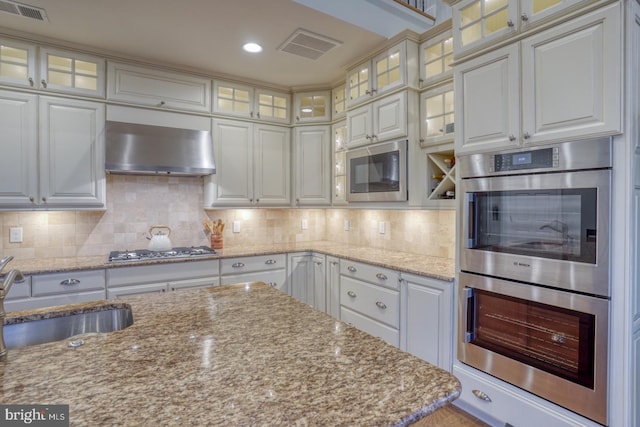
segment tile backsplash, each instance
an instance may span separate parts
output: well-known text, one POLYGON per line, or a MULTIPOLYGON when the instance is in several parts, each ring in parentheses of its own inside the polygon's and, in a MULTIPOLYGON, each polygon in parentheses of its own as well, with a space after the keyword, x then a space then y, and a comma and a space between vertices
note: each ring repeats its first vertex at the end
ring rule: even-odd
POLYGON ((17 259, 45 258, 106 255, 113 250, 146 248, 149 226, 160 224, 169 226, 173 231, 170 236, 173 246, 196 246, 209 244, 209 237, 203 228, 203 221, 221 219, 226 224, 223 234, 224 246, 260 244, 275 242, 297 242, 327 240, 450 258, 454 258, 455 212, 438 210, 402 210, 265 208, 257 209, 203 209, 203 191, 202 178, 188 177, 164 177, 109 175, 107 179, 107 211, 20 211, 0 213, 0 248, 2 256, 12 255, 17 259), (23 243, 9 243, 9 231, 11 227, 23 227, 23 243), (233 232, 233 221, 238 221, 240 229, 238 233, 233 232), (380 233, 380 222, 384 222, 384 234, 380 233), (345 220, 349 222, 349 229, 345 231, 345 220))

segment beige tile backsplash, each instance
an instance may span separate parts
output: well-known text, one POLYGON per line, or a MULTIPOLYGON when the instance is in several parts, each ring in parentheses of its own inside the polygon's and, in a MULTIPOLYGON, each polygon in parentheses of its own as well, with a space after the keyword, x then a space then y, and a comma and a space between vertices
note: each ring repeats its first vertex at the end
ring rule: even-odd
POLYGON ((274 242, 297 242, 327 240, 450 258, 454 257, 455 212, 446 210, 400 210, 263 208, 259 209, 227 209, 203 210, 203 179, 188 177, 107 176, 107 211, 21 211, 0 213, 1 236, 0 241, 2 256, 11 255, 19 259, 106 255, 113 250, 146 248, 149 227, 158 224, 168 225, 172 230, 170 238, 174 246, 188 246, 209 245, 209 239, 202 224, 205 219, 221 219, 225 223, 224 246, 258 244, 274 242), (9 227, 23 227, 23 243, 9 243, 9 227), (239 221, 240 233, 234 233, 232 229, 232 221, 239 221), (386 234, 379 234, 379 224, 385 222, 386 234), (350 223, 349 231, 344 230, 345 219, 350 223), (302 220, 307 221, 308 229, 302 229, 302 220))

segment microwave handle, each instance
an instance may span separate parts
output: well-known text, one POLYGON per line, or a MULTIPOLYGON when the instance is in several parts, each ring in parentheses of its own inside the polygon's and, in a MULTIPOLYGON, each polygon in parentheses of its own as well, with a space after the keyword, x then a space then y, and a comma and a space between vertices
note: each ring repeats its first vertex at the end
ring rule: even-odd
POLYGON ((476 202, 476 197, 474 193, 465 193, 465 204, 464 215, 463 220, 467 227, 466 248, 475 248, 477 244, 477 236, 476 225, 477 221, 476 202))
POLYGON ((469 287, 465 287, 463 291, 464 293, 464 317, 465 327, 464 342, 467 343, 474 341, 475 335, 475 312, 474 289, 469 287))

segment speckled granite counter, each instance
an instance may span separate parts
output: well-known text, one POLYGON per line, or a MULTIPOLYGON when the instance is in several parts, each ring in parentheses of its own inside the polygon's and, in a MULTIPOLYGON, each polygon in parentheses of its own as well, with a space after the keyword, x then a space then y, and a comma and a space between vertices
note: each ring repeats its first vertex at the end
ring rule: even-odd
MULTIPOLYGON (((453 281, 454 275, 454 259, 432 257, 418 254, 365 247, 325 241, 292 243, 228 247, 220 251, 214 258, 222 258, 296 252, 311 251, 362 262, 447 281, 453 281)), ((90 257, 14 260, 8 267, 20 269, 26 274, 48 273, 82 269, 91 269, 114 268, 125 266, 172 262, 185 262, 206 259, 206 257, 200 257, 187 259, 183 258, 174 260, 150 261, 111 264, 106 262, 107 256, 90 257)))
POLYGON ((70 404, 70 425, 365 425, 369 426, 408 425, 458 397, 461 385, 451 374, 347 325, 263 284, 219 287, 126 298, 133 310, 134 324, 125 330, 85 338, 86 345, 73 349, 65 341, 18 349, 10 349, 6 360, 0 362, 0 400, 5 404, 70 404))

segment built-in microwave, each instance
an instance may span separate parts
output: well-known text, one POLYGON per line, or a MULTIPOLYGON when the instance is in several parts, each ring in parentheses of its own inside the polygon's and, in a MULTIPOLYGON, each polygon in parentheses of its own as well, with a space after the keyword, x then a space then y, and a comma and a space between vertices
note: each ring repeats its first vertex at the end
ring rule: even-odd
POLYGON ((398 140, 350 150, 346 153, 347 165, 347 190, 346 199, 351 202, 392 201, 406 201, 408 197, 407 182, 407 140, 398 140))

